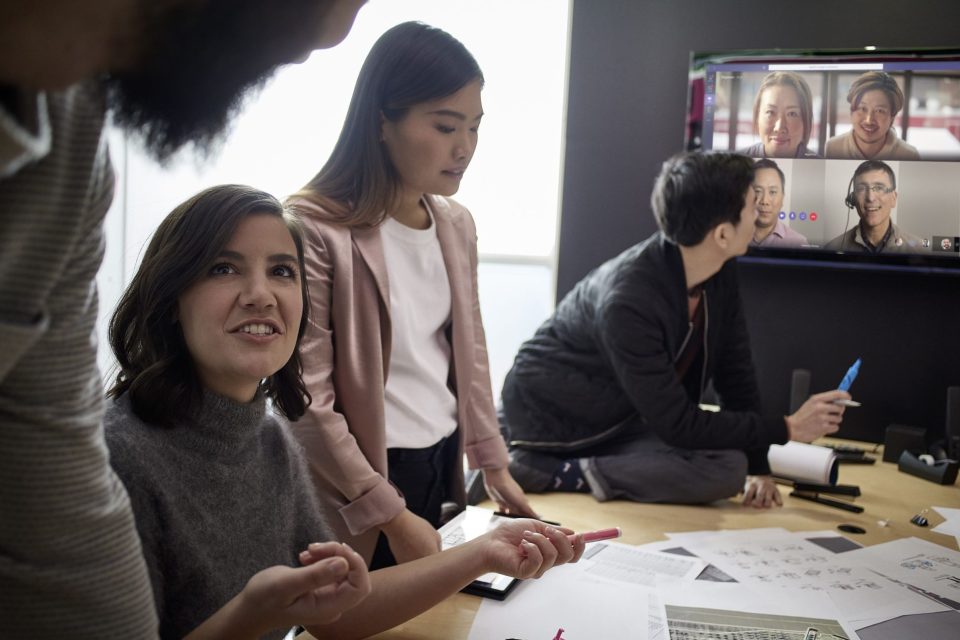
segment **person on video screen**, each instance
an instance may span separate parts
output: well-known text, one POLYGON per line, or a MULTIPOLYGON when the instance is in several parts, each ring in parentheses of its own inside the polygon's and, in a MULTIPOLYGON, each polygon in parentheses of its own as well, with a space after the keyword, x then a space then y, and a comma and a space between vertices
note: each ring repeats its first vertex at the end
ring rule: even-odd
POLYGON ((801 76, 793 72, 779 71, 768 74, 761 82, 753 107, 753 119, 755 131, 760 138, 759 142, 741 152, 756 158, 791 158, 820 157, 807 148, 812 129, 812 95, 809 86, 801 76))
POLYGON ((837 390, 814 395, 792 416, 763 415, 734 257, 744 254, 755 230, 754 162, 738 153, 679 154, 666 162, 655 184, 651 203, 660 231, 593 270, 559 303, 554 313, 521 348, 503 385, 501 426, 511 451, 510 472, 526 491, 590 491, 597 500, 624 499, 640 502, 703 503, 744 493, 744 504, 763 508, 782 503, 767 461, 768 445, 793 440, 808 442, 838 429, 844 408, 833 402, 850 396, 837 390), (720 397, 720 412, 700 407, 710 383, 720 397))
POLYGON ((807 238, 788 226, 779 218, 785 194, 785 176, 774 160, 764 158, 756 161, 754 165, 755 173, 753 187, 756 198, 756 209, 757 215, 753 237, 749 244, 753 247, 773 248, 778 247, 799 247, 807 244, 807 238))
POLYGON ((901 230, 891 219, 891 213, 897 204, 896 177, 890 166, 880 160, 867 160, 859 165, 855 171, 850 192, 845 201, 848 207, 856 208, 860 220, 857 225, 826 244, 825 249, 871 253, 916 253, 924 250, 921 238, 901 230))
POLYGON ((825 144, 825 158, 868 159, 916 160, 920 158, 917 149, 899 138, 892 125, 904 102, 904 94, 892 76, 882 71, 870 71, 859 76, 852 84, 847 95, 847 100, 850 104, 852 129, 846 133, 830 138, 825 144))

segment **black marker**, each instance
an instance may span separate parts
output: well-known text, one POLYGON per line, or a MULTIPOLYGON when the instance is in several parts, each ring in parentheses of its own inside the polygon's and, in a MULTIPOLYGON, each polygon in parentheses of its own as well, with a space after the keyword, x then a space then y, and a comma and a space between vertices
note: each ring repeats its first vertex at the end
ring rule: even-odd
POLYGON ((546 519, 521 515, 508 513, 500 511, 496 511, 492 514, 496 516, 508 518, 513 518, 517 519, 522 518, 529 518, 533 519, 538 520, 546 524, 557 526, 561 526, 559 522, 547 520, 546 519))

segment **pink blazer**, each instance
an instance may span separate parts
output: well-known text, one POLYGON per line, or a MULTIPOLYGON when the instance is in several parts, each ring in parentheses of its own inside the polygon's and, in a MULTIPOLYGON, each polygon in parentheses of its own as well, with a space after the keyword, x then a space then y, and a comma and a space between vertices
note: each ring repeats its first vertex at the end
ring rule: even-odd
MULTIPOLYGON (((353 229, 326 222, 316 216, 317 206, 300 199, 294 204, 303 217, 306 234, 305 258, 310 300, 310 322, 302 343, 304 378, 313 401, 306 414, 292 426, 296 437, 304 448, 320 494, 333 501, 338 516, 332 524, 341 540, 350 540, 359 552, 369 555, 380 526, 405 509, 404 499, 388 480, 384 412, 384 393, 391 348, 391 328, 388 281, 380 229, 353 229)), ((451 287, 453 376, 450 383, 457 397, 461 447, 471 468, 502 468, 508 464, 507 450, 499 431, 492 396, 484 332, 478 302, 476 229, 469 211, 446 197, 426 196, 426 201, 436 220, 438 238, 451 287)), ((465 502, 462 468, 458 467, 451 479, 450 494, 465 502)))

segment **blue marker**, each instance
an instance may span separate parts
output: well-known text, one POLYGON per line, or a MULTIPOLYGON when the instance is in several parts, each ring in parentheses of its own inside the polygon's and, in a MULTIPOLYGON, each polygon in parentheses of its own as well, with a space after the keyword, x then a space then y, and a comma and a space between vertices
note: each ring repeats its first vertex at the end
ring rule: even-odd
POLYGON ((859 357, 850 367, 844 376, 838 387, 839 390, 848 392, 850 387, 857 377, 861 363, 861 359, 859 357))

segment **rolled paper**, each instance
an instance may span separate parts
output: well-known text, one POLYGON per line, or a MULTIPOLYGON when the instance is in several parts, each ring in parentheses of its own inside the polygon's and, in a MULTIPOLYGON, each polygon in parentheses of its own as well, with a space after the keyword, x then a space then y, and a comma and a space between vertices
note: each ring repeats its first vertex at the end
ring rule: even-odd
POLYGON ((772 474, 779 477, 802 482, 817 484, 837 484, 838 466, 835 452, 830 448, 790 441, 785 445, 770 445, 768 452, 768 459, 772 474))

